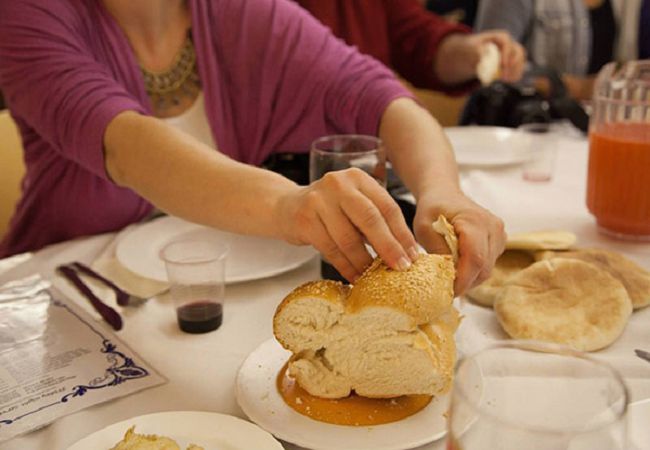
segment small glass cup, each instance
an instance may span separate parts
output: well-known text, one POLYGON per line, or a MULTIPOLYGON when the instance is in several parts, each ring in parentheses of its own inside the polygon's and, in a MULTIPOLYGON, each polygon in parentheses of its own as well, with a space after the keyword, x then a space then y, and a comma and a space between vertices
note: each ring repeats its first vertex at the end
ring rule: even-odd
POLYGON ((522 175, 525 180, 536 182, 546 182, 551 180, 554 172, 558 140, 561 134, 560 125, 552 123, 528 123, 519 126, 517 130, 519 134, 519 143, 526 152, 527 158, 524 162, 522 168, 522 175))
POLYGON ((449 418, 448 450, 477 450, 481 449, 506 450, 626 450, 626 420, 628 393, 622 378, 612 367, 580 352, 559 345, 528 341, 507 341, 488 347, 460 361, 457 367, 449 418))
MULTIPOLYGON (((328 172, 356 168, 362 170, 367 173, 386 189, 387 183, 386 154, 382 139, 367 135, 337 135, 325 136, 317 139, 311 144, 309 171, 310 183, 319 179, 328 172)), ((321 257, 321 276, 325 279, 329 279, 348 282, 331 264, 321 257)))
POLYGON ((225 298, 225 270, 228 251, 227 245, 218 243, 198 240, 181 240, 172 242, 165 246, 161 252, 170 285, 170 294, 176 310, 178 325, 182 331, 195 334, 210 332, 217 329, 221 326, 223 318, 223 305, 225 298))

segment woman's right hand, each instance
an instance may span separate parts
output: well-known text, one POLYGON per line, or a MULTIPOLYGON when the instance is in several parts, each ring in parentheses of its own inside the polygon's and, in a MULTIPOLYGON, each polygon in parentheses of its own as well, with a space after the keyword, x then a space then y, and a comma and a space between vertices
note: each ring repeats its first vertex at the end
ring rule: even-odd
POLYGON ((282 198, 278 205, 278 220, 284 239, 293 244, 314 246, 347 280, 354 281, 373 260, 364 245, 368 242, 389 267, 398 270, 406 270, 417 256, 417 244, 405 221, 400 209, 388 193, 371 177, 361 170, 352 168, 328 173, 308 186, 298 187, 282 198))

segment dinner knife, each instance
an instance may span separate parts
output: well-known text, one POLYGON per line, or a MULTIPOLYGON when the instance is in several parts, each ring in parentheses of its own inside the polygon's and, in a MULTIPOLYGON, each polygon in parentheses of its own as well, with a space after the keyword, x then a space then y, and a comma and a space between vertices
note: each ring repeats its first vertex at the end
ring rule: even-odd
POLYGON ((635 349, 635 352, 638 357, 646 361, 650 362, 650 352, 638 349, 635 349))
POLYGON ((57 271, 74 285, 79 292, 90 302, 93 307, 101 316, 104 320, 110 324, 112 328, 118 331, 122 329, 123 323, 121 316, 115 309, 101 301, 84 283, 75 270, 68 266, 64 265, 58 267, 57 271))
POLYGON ((115 292, 116 296, 116 301, 118 305, 123 306, 129 306, 129 301, 131 296, 111 281, 101 275, 93 270, 91 268, 80 262, 73 262, 68 265, 71 266, 78 271, 86 275, 96 279, 100 281, 109 287, 115 292))

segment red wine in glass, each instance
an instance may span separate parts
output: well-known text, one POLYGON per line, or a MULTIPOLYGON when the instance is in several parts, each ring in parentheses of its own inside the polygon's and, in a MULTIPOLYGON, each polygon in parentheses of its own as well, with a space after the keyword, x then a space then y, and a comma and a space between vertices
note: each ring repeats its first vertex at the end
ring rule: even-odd
POLYGON ((223 311, 222 304, 209 301, 198 301, 185 304, 177 308, 177 317, 179 326, 182 331, 195 334, 210 332, 219 328, 222 323, 223 311))

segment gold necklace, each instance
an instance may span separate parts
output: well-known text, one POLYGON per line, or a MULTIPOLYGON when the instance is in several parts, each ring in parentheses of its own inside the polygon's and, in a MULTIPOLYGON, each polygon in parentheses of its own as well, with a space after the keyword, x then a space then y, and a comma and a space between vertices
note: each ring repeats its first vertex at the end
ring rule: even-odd
POLYGON ((196 64, 196 55, 190 33, 188 35, 182 48, 176 56, 174 61, 168 69, 160 72, 150 71, 140 65, 144 80, 145 88, 154 108, 159 111, 178 106, 184 97, 194 100, 201 89, 201 85, 196 64))

